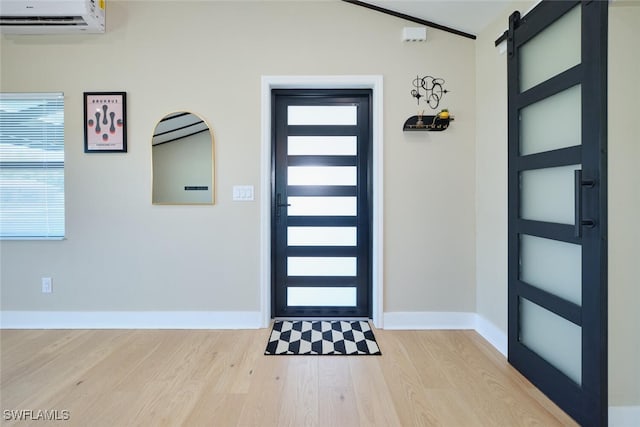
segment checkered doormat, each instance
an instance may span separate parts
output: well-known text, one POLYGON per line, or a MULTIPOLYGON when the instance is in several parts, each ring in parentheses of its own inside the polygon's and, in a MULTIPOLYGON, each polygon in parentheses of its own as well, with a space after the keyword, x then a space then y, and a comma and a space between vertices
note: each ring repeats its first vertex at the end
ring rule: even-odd
POLYGON ((300 321, 276 320, 274 324, 264 355, 382 355, 372 331, 367 321, 330 321, 326 320, 300 321))

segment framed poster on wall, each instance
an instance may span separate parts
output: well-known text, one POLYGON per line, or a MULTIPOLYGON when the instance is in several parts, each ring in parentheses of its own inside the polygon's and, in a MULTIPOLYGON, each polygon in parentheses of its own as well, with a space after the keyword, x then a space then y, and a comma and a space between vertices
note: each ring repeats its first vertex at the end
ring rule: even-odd
POLYGON ((101 152, 127 152, 126 111, 126 92, 84 92, 84 153, 101 152))

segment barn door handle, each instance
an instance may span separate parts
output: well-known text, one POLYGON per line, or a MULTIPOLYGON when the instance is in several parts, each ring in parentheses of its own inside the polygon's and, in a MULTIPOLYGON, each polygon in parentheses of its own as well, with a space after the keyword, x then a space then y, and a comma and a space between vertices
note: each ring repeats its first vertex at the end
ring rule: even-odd
POLYGON ((595 221, 591 219, 582 219, 582 187, 594 188, 595 180, 582 180, 582 170, 574 170, 574 195, 575 207, 574 211, 575 217, 575 237, 582 237, 582 227, 585 226, 592 229, 595 225, 595 221))
POLYGON ((281 193, 278 193, 276 197, 276 217, 280 217, 281 215, 281 211, 279 210, 283 207, 288 207, 292 205, 290 204, 281 202, 281 193))

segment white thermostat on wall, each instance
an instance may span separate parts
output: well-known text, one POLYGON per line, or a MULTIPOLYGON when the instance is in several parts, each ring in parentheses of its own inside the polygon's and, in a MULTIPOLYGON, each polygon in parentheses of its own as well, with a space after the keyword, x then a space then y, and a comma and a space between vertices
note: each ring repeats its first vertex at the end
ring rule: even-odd
POLYGON ((422 41, 426 41, 426 27, 404 27, 402 34, 402 40, 412 42, 422 41))

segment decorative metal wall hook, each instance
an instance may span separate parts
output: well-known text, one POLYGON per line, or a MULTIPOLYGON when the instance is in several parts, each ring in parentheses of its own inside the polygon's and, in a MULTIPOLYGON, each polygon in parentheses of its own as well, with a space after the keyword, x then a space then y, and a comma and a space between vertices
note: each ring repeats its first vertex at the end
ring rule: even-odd
POLYGON ((416 98, 419 106, 420 98, 424 97, 427 104, 430 108, 435 109, 438 107, 440 101, 444 95, 450 91, 443 88, 445 80, 441 78, 437 78, 430 76, 421 77, 417 76, 413 83, 414 88, 411 92, 411 95, 416 98), (422 90, 425 93, 421 93, 421 88, 422 90))

